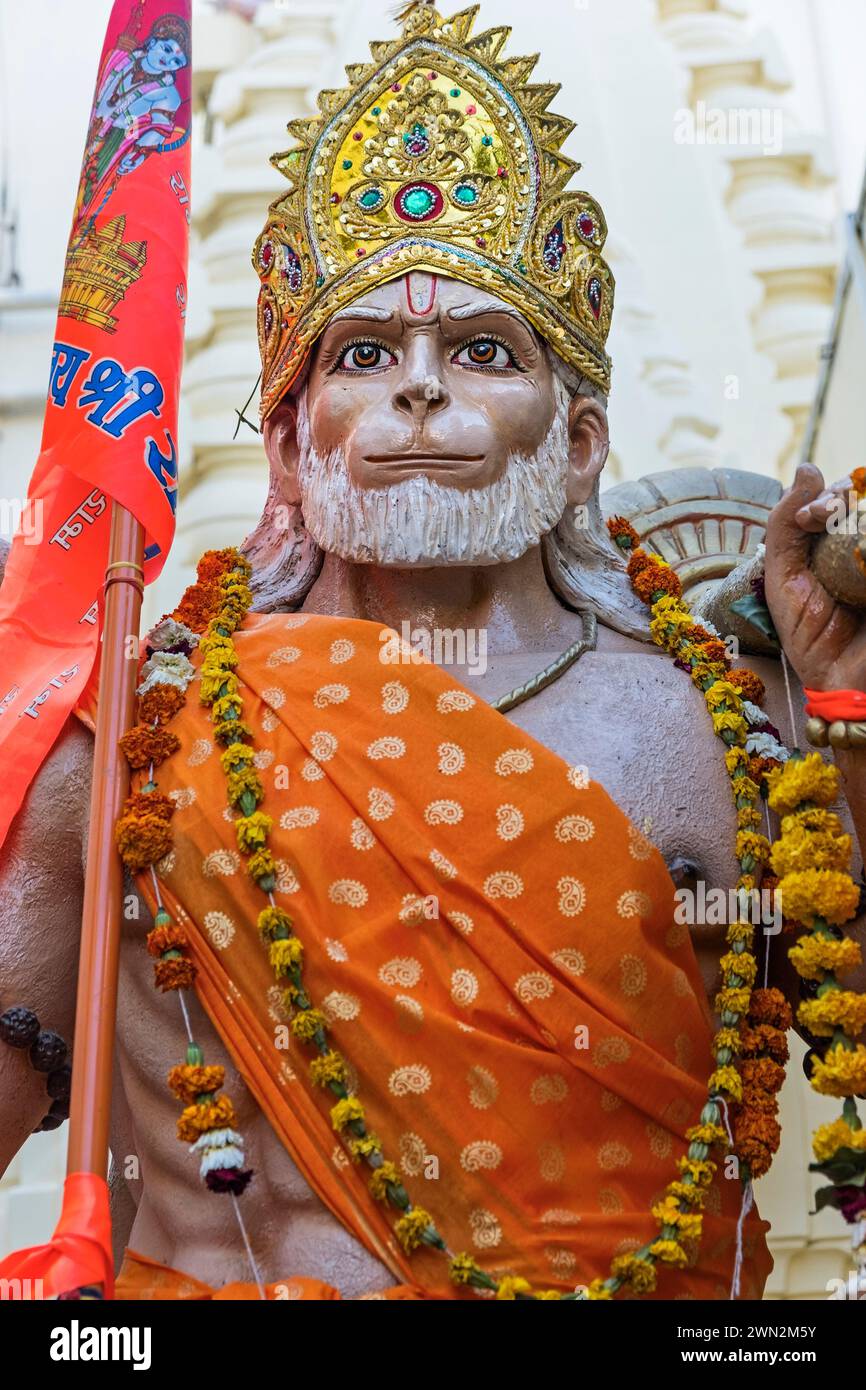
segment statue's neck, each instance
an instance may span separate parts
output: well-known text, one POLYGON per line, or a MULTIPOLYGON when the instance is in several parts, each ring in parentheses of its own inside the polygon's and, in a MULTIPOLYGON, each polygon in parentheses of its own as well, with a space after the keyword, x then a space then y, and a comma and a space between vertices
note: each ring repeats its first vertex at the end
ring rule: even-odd
POLYGON ((551 643, 569 643, 573 619, 552 594, 544 574, 540 547, 535 547, 515 562, 493 566, 394 569, 346 562, 328 554, 303 606, 305 610, 325 615, 359 618, 379 622, 400 632, 404 623, 429 632, 460 629, 485 630, 490 651, 504 653, 547 649, 551 643))

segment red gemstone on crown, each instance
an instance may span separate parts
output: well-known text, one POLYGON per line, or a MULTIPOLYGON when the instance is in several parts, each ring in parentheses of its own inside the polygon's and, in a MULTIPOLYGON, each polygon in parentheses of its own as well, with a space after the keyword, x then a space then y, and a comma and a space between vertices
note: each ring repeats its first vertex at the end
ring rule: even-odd
POLYGON ((587 297, 592 312, 596 320, 599 320, 602 304, 602 300, 603 294, 601 282, 597 277, 593 277, 589 282, 587 289, 587 297))
POLYGON ((578 229, 582 237, 590 240, 594 239, 596 230, 593 218, 588 213, 582 213, 578 219, 578 229))
POLYGON ((271 242, 267 241, 262 244, 260 252, 260 262, 263 268, 268 270, 272 262, 274 253, 274 248, 271 242))

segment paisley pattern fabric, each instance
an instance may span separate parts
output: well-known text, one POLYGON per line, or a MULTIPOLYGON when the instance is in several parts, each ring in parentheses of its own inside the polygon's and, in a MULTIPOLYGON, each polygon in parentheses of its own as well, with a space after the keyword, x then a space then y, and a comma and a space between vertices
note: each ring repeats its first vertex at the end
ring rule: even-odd
MULTIPOLYGON (((690 940, 673 925, 673 887, 662 860, 584 768, 569 766, 432 665, 384 665, 378 624, 279 613, 251 616, 235 638, 246 718, 253 730, 279 871, 275 901, 291 913, 305 950, 304 978, 313 1002, 324 1010, 385 1155, 397 1163, 413 1202, 429 1210, 452 1251, 470 1251, 484 1268, 566 1291, 607 1273, 611 1256, 639 1247, 656 1234, 650 1211, 686 1151, 685 1129, 699 1117, 711 1063, 709 1011, 690 940)), ((448 1282, 447 1259, 425 1248, 405 1256, 392 1235, 393 1215, 368 1194, 368 1168, 352 1164, 329 1124, 329 1094, 313 1090, 306 1076, 307 1049, 288 1036, 287 1018, 255 926, 262 899, 236 850, 219 754, 193 682, 186 707, 172 723, 182 747, 160 770, 160 787, 175 799, 173 852, 158 866, 165 903, 190 934, 201 1000, 271 1125, 316 1194, 403 1285, 433 1297, 476 1298, 448 1282)), ((697 1266, 660 1272, 658 1297, 728 1298, 741 1185, 720 1175, 711 1190, 697 1266)), ((762 1223, 753 1212, 746 1223, 743 1298, 759 1298, 770 1266, 762 1223)), ((153 907, 153 883, 143 875, 138 886, 153 907)))

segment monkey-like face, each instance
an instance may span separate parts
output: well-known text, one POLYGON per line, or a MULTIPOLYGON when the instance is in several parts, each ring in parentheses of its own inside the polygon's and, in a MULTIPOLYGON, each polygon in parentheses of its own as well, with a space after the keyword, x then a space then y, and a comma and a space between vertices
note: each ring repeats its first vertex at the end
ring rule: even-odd
POLYGON ((516 310, 495 296, 451 279, 415 272, 373 290, 333 316, 315 351, 303 393, 283 399, 264 427, 266 446, 286 499, 302 507, 305 525, 320 547, 346 560, 394 566, 489 565, 517 559, 558 524, 568 504, 585 501, 607 454, 607 429, 605 409, 589 396, 572 397, 554 370, 545 344, 516 310))
POLYGON ((342 448, 352 480, 361 487, 381 488, 420 474, 451 488, 466 489, 486 486, 501 478, 510 454, 534 455, 550 429, 555 409, 554 377, 547 356, 535 332, 517 312, 496 297, 456 281, 415 272, 377 288, 334 316, 320 341, 312 365, 307 397, 312 445, 322 457, 342 448))

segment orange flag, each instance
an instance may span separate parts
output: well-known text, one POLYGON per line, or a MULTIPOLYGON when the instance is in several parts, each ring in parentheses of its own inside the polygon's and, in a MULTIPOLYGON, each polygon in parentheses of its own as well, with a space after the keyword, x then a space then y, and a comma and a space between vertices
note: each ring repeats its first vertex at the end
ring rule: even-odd
POLYGON ((114 1279, 108 1188, 105 1180, 92 1173, 74 1173, 65 1180, 62 1212, 53 1236, 48 1244, 15 1252, 0 1263, 0 1279, 14 1291, 11 1296, 39 1300, 71 1295, 83 1288, 99 1288, 106 1300, 113 1297, 114 1279))
POLYGON ((97 665, 102 617, 102 588, 108 553, 111 500, 116 499, 142 523, 146 531, 145 582, 159 574, 173 539, 177 472, 177 407, 183 343, 190 206, 190 0, 115 0, 101 56, 60 300, 41 447, 0 593, 0 766, 0 845, 32 781, 97 665))

